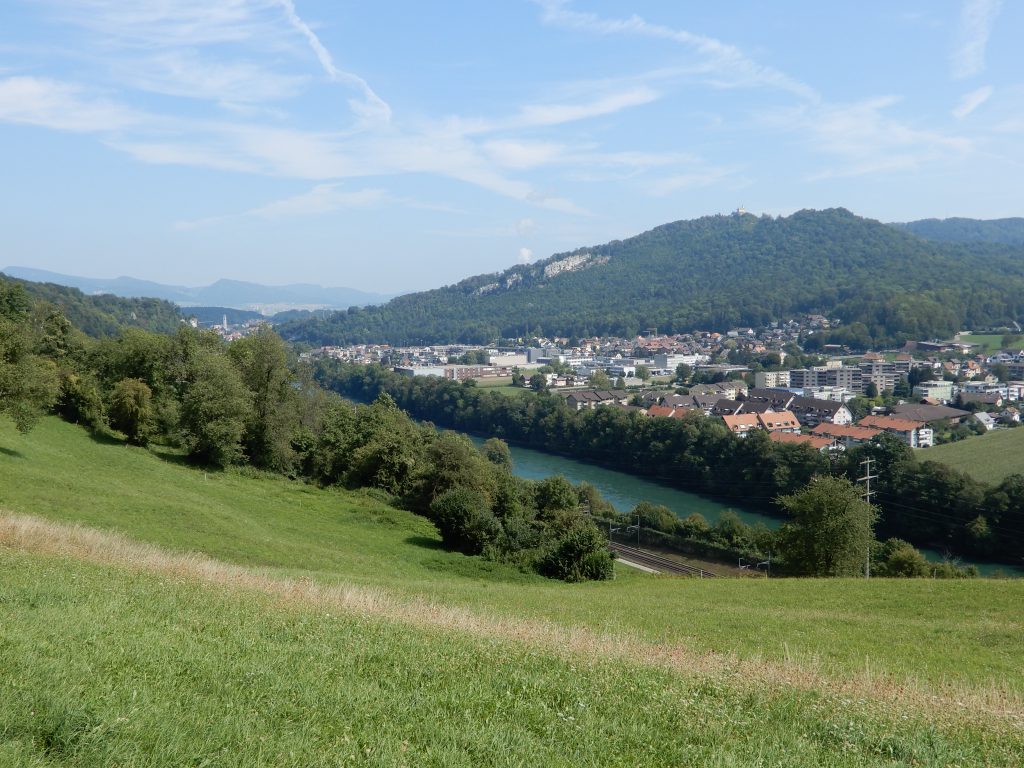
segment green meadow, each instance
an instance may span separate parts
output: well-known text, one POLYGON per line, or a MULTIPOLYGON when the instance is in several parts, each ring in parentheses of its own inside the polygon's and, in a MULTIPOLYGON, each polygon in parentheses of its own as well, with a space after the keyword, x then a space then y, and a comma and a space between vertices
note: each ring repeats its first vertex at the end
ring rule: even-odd
MULTIPOLYGON (((996 352, 1004 348, 1003 341, 1003 335, 997 334, 965 334, 957 336, 955 340, 963 343, 967 343, 978 346, 978 352, 986 354, 996 352)), ((1024 349, 1024 338, 1013 341, 1007 349, 1024 349)))
POLYGON ((917 451, 919 460, 932 460, 966 473, 983 482, 998 484, 1008 475, 1014 473, 1024 473, 1024 427, 992 431, 982 435, 917 451))
POLYGON ((619 566, 615 581, 569 585, 442 550, 431 524, 367 494, 315 487, 249 471, 206 472, 184 465, 172 450, 131 448, 49 418, 24 438, 4 423, 0 433, 0 765, 872 765, 1020 765, 1023 758, 1024 583, 1011 581, 690 579, 653 577, 619 566))

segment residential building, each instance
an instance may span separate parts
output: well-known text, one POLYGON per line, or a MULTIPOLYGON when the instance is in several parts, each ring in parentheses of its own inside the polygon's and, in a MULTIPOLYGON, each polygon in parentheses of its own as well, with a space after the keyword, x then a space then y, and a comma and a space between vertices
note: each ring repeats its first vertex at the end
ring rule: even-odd
POLYGON ((791 384, 790 376, 791 372, 787 370, 783 371, 760 371, 755 373, 755 386, 758 388, 776 388, 774 387, 788 388, 791 384))
POLYGON ((866 393, 869 385, 873 383, 879 392, 892 391, 909 369, 906 365, 900 362, 881 360, 864 360, 858 366, 861 372, 861 391, 866 393))
POLYGON ((832 361, 828 364, 807 369, 795 369, 790 371, 790 388, 807 390, 822 387, 842 388, 860 394, 862 390, 862 370, 858 367, 842 365, 840 361, 832 361))
POLYGON ((901 418, 928 423, 935 421, 946 420, 953 424, 958 424, 964 418, 970 416, 970 412, 950 407, 910 403, 906 403, 893 406, 892 411, 893 415, 901 418))
POLYGON ((692 368, 697 365, 709 361, 709 356, 702 354, 655 354, 653 359, 655 367, 673 372, 680 364, 684 364, 692 368))
POLYGON ((993 429, 996 425, 996 421, 991 414, 984 412, 979 412, 974 414, 974 419, 979 423, 987 430, 993 429))
POLYGON ((618 393, 602 390, 581 390, 583 391, 572 392, 566 395, 566 402, 569 407, 577 411, 585 409, 592 409, 599 406, 612 405, 616 404, 623 405, 627 404, 628 396, 623 393, 618 393))
POLYGON ((970 404, 975 404, 987 408, 999 408, 1003 406, 1004 402, 1004 398, 999 392, 983 393, 974 393, 966 391, 962 391, 959 396, 959 401, 961 405, 966 406, 970 404))
POLYGON ((812 427, 823 422, 842 425, 852 423, 853 419, 851 412, 844 404, 836 401, 801 397, 795 397, 789 405, 790 410, 795 414, 802 424, 812 427))
POLYGON ((698 384, 689 388, 689 393, 693 395, 712 395, 733 400, 739 399, 739 397, 747 395, 748 389, 746 383, 740 380, 729 380, 713 384, 698 384))
POLYGON ((784 411, 776 412, 771 411, 756 414, 760 428, 770 432, 781 432, 786 433, 799 434, 800 430, 800 423, 795 415, 788 411, 784 411))
POLYGON ((759 414, 750 414, 738 413, 740 414, 722 416, 723 421, 732 433, 743 438, 750 432, 761 428, 759 418, 759 414))
POLYGON ((920 448, 931 447, 934 441, 933 432, 924 422, 892 416, 866 416, 857 425, 864 427, 869 427, 882 430, 897 437, 912 448, 920 448))
POLYGON ((754 388, 749 390, 745 402, 748 404, 756 402, 760 402, 769 404, 773 410, 783 410, 788 409, 790 405, 797 396, 794 393, 784 389, 768 389, 754 388))
POLYGON ((913 395, 918 398, 947 403, 953 399, 953 383, 948 381, 926 381, 916 385, 913 389, 913 395))
POLYGON ((823 437, 829 437, 840 443, 847 449, 867 442, 883 432, 882 430, 858 425, 837 425, 829 423, 822 423, 812 429, 812 434, 823 437))

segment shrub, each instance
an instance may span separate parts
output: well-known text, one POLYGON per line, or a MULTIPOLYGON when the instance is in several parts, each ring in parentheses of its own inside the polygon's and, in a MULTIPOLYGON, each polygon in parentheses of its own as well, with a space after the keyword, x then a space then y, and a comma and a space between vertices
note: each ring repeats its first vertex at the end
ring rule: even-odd
POLYGON ((480 554, 499 537, 501 530, 500 522, 495 518, 484 497, 478 490, 464 487, 454 487, 440 494, 430 505, 430 518, 437 527, 446 546, 452 549, 471 555, 480 554))

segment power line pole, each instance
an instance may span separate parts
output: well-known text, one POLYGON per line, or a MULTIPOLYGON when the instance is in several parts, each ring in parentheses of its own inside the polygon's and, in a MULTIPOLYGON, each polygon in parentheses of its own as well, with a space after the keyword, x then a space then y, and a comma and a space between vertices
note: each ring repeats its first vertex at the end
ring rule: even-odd
MULTIPOLYGON (((871 480, 879 478, 871 473, 871 467, 874 459, 866 458, 861 464, 864 469, 864 476, 857 479, 858 483, 865 482, 864 491, 862 495, 865 502, 871 504, 871 498, 874 492, 871 489, 871 480)), ((867 548, 865 567, 865 578, 870 578, 870 541, 867 548)))

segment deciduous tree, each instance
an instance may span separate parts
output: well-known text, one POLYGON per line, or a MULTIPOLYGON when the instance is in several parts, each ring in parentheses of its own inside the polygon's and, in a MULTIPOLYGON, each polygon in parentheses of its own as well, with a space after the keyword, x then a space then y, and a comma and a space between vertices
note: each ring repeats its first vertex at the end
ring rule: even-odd
POLYGON ((877 515, 874 507, 862 499, 859 491, 849 480, 825 476, 816 478, 804 489, 791 495, 779 497, 779 503, 786 511, 791 519, 780 529, 779 542, 788 570, 794 574, 812 576, 855 576, 863 573, 874 538, 873 528, 877 515))

